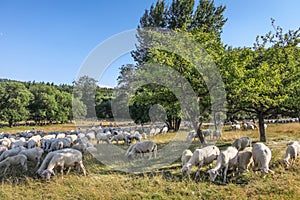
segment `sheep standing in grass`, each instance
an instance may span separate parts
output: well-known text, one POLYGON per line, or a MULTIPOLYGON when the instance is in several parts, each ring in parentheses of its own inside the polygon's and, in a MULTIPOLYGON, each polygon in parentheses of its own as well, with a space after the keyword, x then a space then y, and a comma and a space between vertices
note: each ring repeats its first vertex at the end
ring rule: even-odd
POLYGON ((185 165, 192 156, 193 154, 189 149, 185 149, 187 150, 184 150, 181 157, 182 165, 183 167, 185 165))
POLYGON ((56 175, 55 174, 53 170, 54 168, 59 167, 61 168, 61 173, 63 177, 63 171, 64 167, 69 167, 69 168, 66 174, 68 174, 70 170, 70 167, 77 166, 79 166, 82 170, 84 175, 86 176, 86 171, 82 161, 82 153, 79 151, 71 148, 69 152, 59 152, 54 154, 49 163, 48 166, 42 173, 46 178, 47 181, 49 181, 52 173, 52 175, 56 175))
POLYGON ((287 168, 288 167, 297 159, 298 155, 299 157, 300 145, 297 143, 299 142, 293 142, 292 144, 288 145, 287 150, 286 148, 286 153, 284 158, 283 161, 287 168))
POLYGON ((274 173, 273 171, 269 169, 269 164, 271 160, 272 154, 269 148, 264 144, 260 142, 259 142, 253 145, 252 153, 254 162, 254 171, 258 171, 259 169, 262 173, 262 176, 265 177, 265 175, 269 173, 269 172, 273 174, 274 173))
POLYGON ((192 166, 196 166, 198 167, 197 172, 195 176, 195 179, 200 173, 200 168, 204 165, 210 164, 211 163, 219 156, 220 152, 219 148, 213 145, 209 146, 208 146, 201 149, 196 149, 193 153, 193 154, 186 164, 182 167, 182 173, 186 173, 189 175, 190 175, 192 166))
POLYGON ((0 162, 0 167, 5 166, 4 172, 3 173, 5 174, 10 166, 15 166, 21 164, 21 165, 26 172, 27 170, 27 157, 24 155, 17 155, 9 157, 8 157, 4 159, 4 160, 0 162))
POLYGON ((7 150, 2 153, 0 157, 0 161, 1 161, 8 157, 17 155, 21 150, 25 150, 27 148, 23 147, 15 147, 17 148, 7 150))
POLYGON ((26 156, 28 160, 32 161, 36 161, 37 162, 36 167, 38 167, 40 163, 42 155, 43 155, 44 151, 43 149, 39 147, 36 147, 34 148, 21 150, 18 154, 19 155, 24 155, 26 156))
POLYGON ((212 182, 216 180, 217 174, 218 176, 220 171, 224 169, 223 174, 223 181, 225 184, 226 180, 227 172, 229 168, 233 168, 234 172, 236 169, 238 157, 238 151, 235 147, 229 146, 225 151, 221 152, 217 159, 217 161, 215 165, 212 169, 208 170, 208 173, 212 182))
POLYGON ((187 142, 192 142, 196 136, 196 132, 193 130, 189 132, 186 139, 187 142))
POLYGON ((246 148, 247 147, 251 147, 252 145, 252 141, 250 137, 241 137, 243 138, 239 138, 234 141, 232 145, 233 146, 238 150, 242 150, 246 148))
POLYGON ((145 152, 146 153, 150 153, 149 159, 153 158, 152 157, 156 158, 157 150, 157 144, 155 142, 148 140, 149 141, 137 142, 137 143, 130 146, 127 151, 125 155, 129 158, 133 158, 136 157, 137 154, 141 154, 139 155, 143 156, 145 152))
POLYGON ((253 163, 252 148, 253 147, 246 147, 243 151, 239 151, 238 156, 237 164, 238 166, 238 174, 240 174, 246 171, 247 172, 248 172, 250 167, 253 163))

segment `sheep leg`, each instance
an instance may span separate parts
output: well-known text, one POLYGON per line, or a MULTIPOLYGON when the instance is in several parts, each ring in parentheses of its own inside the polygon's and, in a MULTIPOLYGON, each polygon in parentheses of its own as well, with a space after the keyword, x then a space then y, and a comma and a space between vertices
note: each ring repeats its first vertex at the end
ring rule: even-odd
POLYGON ((223 181, 225 184, 226 180, 227 173, 228 167, 228 163, 225 167, 224 172, 224 176, 223 181))
POLYGON ((8 164, 7 164, 5 169, 3 173, 6 174, 7 171, 10 165, 8 164))
POLYGON ((84 176, 86 176, 87 172, 86 174, 86 170, 82 162, 82 160, 79 164, 79 165, 83 172, 84 176))

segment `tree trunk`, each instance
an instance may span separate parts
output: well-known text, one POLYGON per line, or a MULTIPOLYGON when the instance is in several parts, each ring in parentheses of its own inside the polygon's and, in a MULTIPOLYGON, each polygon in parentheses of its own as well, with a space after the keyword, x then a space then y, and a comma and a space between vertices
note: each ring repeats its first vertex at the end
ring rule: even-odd
POLYGON ((202 123, 199 123, 199 126, 197 122, 193 122, 194 129, 196 130, 197 136, 198 137, 201 144, 204 145, 206 144, 206 141, 204 135, 203 135, 201 127, 202 123))
POLYGON ((264 117, 262 112, 260 112, 259 114, 258 112, 259 126, 260 138, 260 142, 266 142, 266 135, 264 125, 264 117))
POLYGON ((175 126, 174 124, 175 127, 174 131, 177 132, 179 130, 181 122, 181 119, 180 118, 176 118, 175 122, 175 126))

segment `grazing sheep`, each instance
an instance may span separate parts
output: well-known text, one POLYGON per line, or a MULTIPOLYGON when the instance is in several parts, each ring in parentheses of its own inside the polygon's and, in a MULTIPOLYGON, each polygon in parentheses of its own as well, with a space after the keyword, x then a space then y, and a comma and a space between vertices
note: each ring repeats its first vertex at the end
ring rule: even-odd
POLYGON ((247 147, 251 147, 252 145, 252 141, 250 137, 241 137, 243 138, 239 138, 234 141, 232 145, 233 146, 238 150, 242 150, 246 148, 247 147))
POLYGON ((5 158, 17 155, 20 151, 26 149, 25 147, 15 147, 17 148, 7 150, 3 152, 0 156, 0 161, 4 160, 5 158))
POLYGON ((203 165, 207 165, 210 164, 219 156, 220 152, 219 148, 217 146, 211 145, 212 146, 208 146, 201 149, 196 149, 193 153, 193 154, 186 164, 181 168, 182 173, 186 173, 189 175, 190 175, 192 166, 197 166, 198 168, 196 173, 195 178, 199 175, 200 175, 200 169, 203 165))
POLYGON ((111 144, 112 138, 113 140, 114 135, 109 132, 111 131, 109 131, 105 133, 97 133, 96 137, 97 141, 97 144, 99 144, 99 143, 104 141, 105 142, 108 144, 111 144))
POLYGON ((192 156, 193 154, 189 149, 185 149, 187 150, 184 150, 181 157, 182 165, 183 167, 185 165, 192 156))
POLYGON ((211 138, 212 132, 212 130, 210 129, 205 129, 207 130, 202 130, 203 135, 204 137, 208 137, 211 138))
POLYGON ((42 155, 43 155, 44 151, 43 149, 39 147, 36 147, 34 148, 21 150, 18 154, 19 155, 24 155, 26 156, 28 160, 33 161, 37 161, 36 167, 38 167, 40 163, 42 155))
POLYGON ((124 141, 124 144, 128 143, 127 142, 127 140, 130 135, 129 133, 120 133, 116 135, 112 138, 112 140, 110 141, 114 142, 112 141, 116 141, 117 145, 119 141, 124 141))
POLYGON ((239 151, 238 156, 237 162, 238 164, 237 163, 238 170, 238 174, 241 174, 246 171, 247 172, 249 171, 249 167, 253 164, 252 149, 252 147, 246 147, 243 151, 239 151))
POLYGON ((0 145, 0 155, 5 151, 9 149, 5 146, 1 145, 0 145))
POLYGON ((221 138, 222 134, 221 130, 214 130, 213 133, 213 138, 218 140, 219 139, 221 138))
POLYGON ((241 128, 240 124, 232 124, 230 128, 232 130, 240 130, 241 128))
POLYGON ((166 126, 162 128, 161 133, 162 134, 164 134, 168 132, 168 127, 166 126))
POLYGON ((254 162, 254 171, 258 171, 259 169, 262 173, 262 176, 265 177, 265 175, 269 173, 269 172, 273 174, 274 173, 273 171, 269 169, 269 165, 272 155, 272 154, 269 148, 264 144, 260 142, 259 142, 253 145, 252 153, 254 162))
POLYGON ((40 135, 35 135, 37 136, 33 136, 28 140, 27 145, 28 148, 32 148, 40 146, 41 135, 40 137, 40 135))
POLYGON ((217 159, 217 161, 214 167, 206 172, 210 175, 210 180, 213 182, 219 173, 220 171, 224 169, 223 173, 223 181, 225 184, 226 180, 227 172, 229 168, 233 168, 235 172, 236 165, 237 166, 238 155, 238 151, 235 147, 229 146, 225 151, 221 152, 217 159))
POLYGON ((82 161, 82 154, 80 151, 73 149, 68 149, 71 151, 65 152, 58 152, 54 154, 49 163, 48 166, 42 173, 46 178, 47 181, 50 181, 50 178, 51 174, 55 175, 53 169, 57 167, 61 167, 61 173, 63 177, 63 171, 64 167, 69 167, 67 174, 69 173, 70 169, 70 167, 77 166, 79 166, 82 170, 84 175, 86 176, 86 171, 82 161))
POLYGON ((197 135, 196 134, 195 130, 193 130, 189 132, 186 139, 187 142, 192 142, 197 135))
POLYGON ((156 158, 157 150, 157 146, 155 142, 148 140, 149 141, 138 142, 135 144, 130 146, 127 151, 125 155, 129 158, 133 158, 138 154, 142 155, 141 156, 145 153, 150 153, 149 159, 153 158, 152 157, 156 158))
POLYGON ((4 159, 4 160, 0 162, 0 167, 5 166, 4 172, 3 173, 5 174, 10 166, 15 166, 21 164, 24 170, 27 171, 27 157, 24 155, 13 155, 15 156, 8 157, 4 159))
POLYGON ((297 158, 299 154, 298 153, 300 150, 300 144, 299 146, 298 142, 293 142, 292 144, 288 145, 287 150, 286 148, 286 153, 284 158, 283 161, 287 168, 288 167, 297 159, 297 158), (291 161, 291 162, 289 161, 290 159, 291 161))

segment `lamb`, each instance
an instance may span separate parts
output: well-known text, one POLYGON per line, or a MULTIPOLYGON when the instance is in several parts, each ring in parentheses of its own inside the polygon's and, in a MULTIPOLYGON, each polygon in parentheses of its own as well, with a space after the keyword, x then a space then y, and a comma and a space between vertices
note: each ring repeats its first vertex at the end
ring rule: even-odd
POLYGON ((33 161, 37 161, 36 167, 38 167, 40 163, 42 155, 43 155, 44 151, 43 149, 39 147, 36 147, 34 148, 21 150, 18 154, 19 155, 24 155, 26 156, 28 160, 33 161))
POLYGON ((247 147, 251 147, 252 145, 252 141, 250 137, 241 137, 243 138, 239 138, 234 141, 232 145, 233 146, 236 148, 238 149, 236 150, 242 150, 246 148, 247 147))
POLYGON ((246 147, 243 151, 239 151, 238 156, 237 164, 238 170, 238 174, 240 174, 246 171, 247 172, 249 171, 249 167, 253 164, 252 147, 246 147))
POLYGON ((193 154, 189 149, 185 149, 187 150, 184 150, 181 157, 182 165, 183 167, 185 165, 192 156, 193 154))
POLYGON ((54 171, 52 170, 56 167, 61 167, 61 173, 63 177, 63 171, 64 167, 69 167, 67 174, 69 173, 70 169, 70 167, 77 166, 79 166, 82 170, 84 175, 86 176, 86 171, 82 161, 82 154, 80 151, 73 149, 69 149, 69 151, 67 152, 56 152, 51 159, 48 165, 48 166, 42 173, 46 178, 47 181, 50 181, 50 178, 51 174, 55 175, 54 171))
POLYGON ((211 182, 215 181, 216 178, 220 171, 224 169, 223 181, 225 184, 226 180, 227 172, 229 168, 233 168, 235 172, 235 170, 237 165, 238 155, 238 151, 235 147, 229 146, 225 151, 221 152, 217 159, 215 166, 211 169, 206 172, 209 174, 211 182))
POLYGON ((140 142, 138 142, 135 144, 130 146, 127 151, 125 155, 129 158, 134 158, 138 153, 142 155, 149 152, 150 154, 149 159, 153 158, 152 157, 156 158, 157 150, 157 144, 154 142, 150 140, 146 141, 140 142))
POLYGON ((265 175, 269 173, 269 172, 273 174, 274 173, 273 171, 269 169, 269 165, 272 155, 272 154, 269 148, 264 144, 260 142, 254 144, 252 151, 253 158, 254 162, 254 171, 258 171, 259 169, 262 173, 262 176, 265 177, 265 175))
POLYGON ((15 166, 19 164, 21 164, 24 170, 27 171, 27 157, 24 155, 13 155, 15 156, 8 157, 4 159, 4 160, 0 162, 0 167, 5 166, 4 172, 3 173, 5 174, 10 166, 15 166))
POLYGON ((293 142, 292 144, 288 145, 287 150, 286 148, 286 153, 284 158, 283 161, 287 168, 288 167, 297 159, 297 158, 299 154, 300 149, 300 145, 297 143, 293 142), (291 162, 289 161, 290 159, 291 161, 291 162))
POLYGON ((201 149, 196 149, 193 153, 193 154, 186 164, 181 168, 182 173, 186 173, 189 175, 190 175, 192 166, 198 166, 197 173, 196 171, 195 179, 199 174, 200 176, 200 169, 203 165, 207 165, 210 164, 219 156, 220 152, 219 148, 217 146, 211 145, 212 146, 208 146, 201 149))
POLYGON ((17 155, 20 151, 26 149, 25 147, 18 147, 16 148, 7 150, 2 153, 0 157, 0 161, 1 161, 8 157, 17 155))

